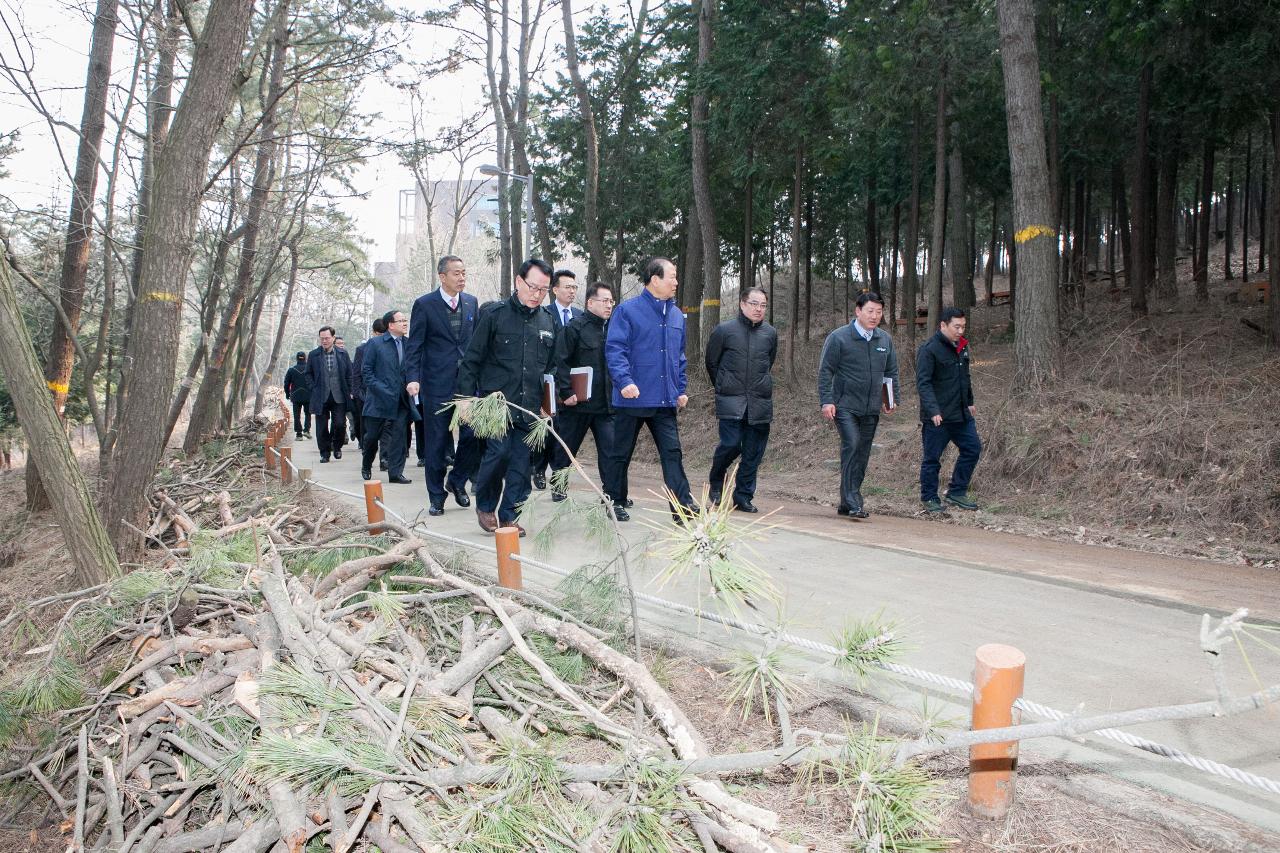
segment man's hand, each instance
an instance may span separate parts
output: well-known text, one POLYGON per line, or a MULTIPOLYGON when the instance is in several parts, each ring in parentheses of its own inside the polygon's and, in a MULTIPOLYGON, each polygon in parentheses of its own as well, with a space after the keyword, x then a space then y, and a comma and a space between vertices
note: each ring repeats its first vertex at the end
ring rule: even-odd
POLYGON ((971 417, 976 417, 976 406, 972 405, 967 408, 971 417))
POLYGON ((935 427, 938 427, 942 425, 943 420, 942 415, 938 414, 932 417, 932 422, 935 427))
POLYGON ((688 400, 688 396, 686 394, 682 394, 677 397, 677 407, 683 409, 687 404, 688 400))
POLYGON ((896 407, 891 408, 886 405, 882 405, 882 413, 886 415, 893 415, 896 411, 896 407))
POLYGON ((465 420, 473 403, 476 398, 466 397, 464 398, 459 398, 455 400, 455 407, 459 413, 460 416, 465 420))
POLYGON ((620 393, 623 398, 630 399, 638 398, 640 394, 640 390, 636 384, 632 383, 621 389, 620 393))
POLYGON ((834 420, 836 409, 835 404, 825 404, 821 406, 821 411, 824 418, 829 421, 834 420))
POLYGON ((420 384, 417 382, 409 382, 406 386, 406 391, 411 397, 419 394, 420 388, 420 384))
POLYGON ((578 401, 576 395, 572 395, 567 398, 561 401, 562 405, 569 406, 571 407, 577 405, 578 401))

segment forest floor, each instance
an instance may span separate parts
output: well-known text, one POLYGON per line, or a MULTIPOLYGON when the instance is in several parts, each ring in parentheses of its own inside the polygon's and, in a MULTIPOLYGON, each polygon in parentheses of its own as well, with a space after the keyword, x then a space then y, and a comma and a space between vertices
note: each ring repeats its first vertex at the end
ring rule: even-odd
MULTIPOLYGON (((969 322, 977 419, 985 450, 970 491, 984 509, 977 513, 950 513, 945 523, 1241 564, 1280 568, 1280 437, 1272 416, 1280 407, 1280 357, 1245 320, 1262 326, 1266 308, 1255 300, 1238 300, 1239 281, 1222 281, 1218 264, 1208 303, 1194 299, 1190 282, 1182 282, 1178 299, 1152 299, 1150 315, 1144 322, 1133 322, 1126 291, 1110 292, 1108 281, 1089 281, 1083 306, 1064 311, 1063 378, 1052 390, 1030 394, 1013 392, 1013 345, 1009 332, 1010 306, 976 307, 969 322)), ((816 387, 817 363, 826 334, 846 319, 839 315, 815 315, 807 342, 797 341, 796 381, 790 381, 776 368, 775 416, 758 486, 761 497, 835 507, 839 476, 839 442, 835 429, 820 416, 816 387)), ((914 387, 915 349, 902 326, 895 330, 904 400, 897 414, 882 417, 864 489, 871 514, 920 515, 918 472, 920 453, 918 402, 914 387)), ((689 474, 696 493, 705 479, 717 441, 716 430, 690 427, 714 424, 714 396, 705 379, 695 377, 681 435, 689 474)), ((640 442, 636 454, 648 463, 656 459, 649 442, 640 442)), ((943 488, 956 452, 952 447, 944 459, 943 488)), ((787 294, 778 289, 779 311, 787 294)))

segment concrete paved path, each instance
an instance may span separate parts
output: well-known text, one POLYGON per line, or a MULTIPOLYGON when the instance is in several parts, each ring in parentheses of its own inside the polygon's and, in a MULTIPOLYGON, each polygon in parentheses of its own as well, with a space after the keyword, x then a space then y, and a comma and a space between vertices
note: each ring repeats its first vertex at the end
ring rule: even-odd
MULTIPOLYGON (((784 592, 788 630, 827 643, 848 619, 880 611, 903 623, 913 646, 902 662, 968 681, 975 648, 984 643, 1001 642, 1019 647, 1028 657, 1025 696, 1061 710, 1085 714, 1212 699, 1212 677, 1197 643, 1201 612, 1224 613, 1245 605, 1261 619, 1280 621, 1280 579, 1272 571, 1000 534, 918 519, 878 517, 855 523, 822 508, 757 501, 777 525, 753 546, 784 592)), ((1094 736, 1078 742, 1043 739, 1025 747, 1040 757, 1084 763, 1233 814, 1280 834, 1280 798, 1094 736)), ((1233 718, 1141 725, 1132 733, 1280 781, 1280 707, 1233 718)), ((422 468, 409 468, 410 485, 383 485, 387 504, 408 519, 420 515, 428 529, 484 545, 494 541, 478 527, 474 510, 458 508, 450 497, 444 517, 428 518, 422 468)), ((312 441, 294 447, 296 466, 311 469, 317 482, 360 494, 359 453, 352 445, 342 458, 321 466, 312 441)), ((566 569, 594 560, 579 531, 569 528, 546 554, 536 554, 526 538, 524 552, 566 569)), ((652 610, 643 618, 725 645, 753 642, 742 634, 652 610)), ((689 604, 697 604, 697 585, 687 581, 657 590, 652 559, 636 573, 644 590, 689 604)), ((907 709, 923 705, 919 686, 884 679, 870 691, 907 709)), ((649 482, 633 481, 637 517, 668 519, 649 482)), ((1280 682, 1280 655, 1251 646, 1250 661, 1264 685, 1280 682)), ((934 690, 928 704, 967 726, 967 700, 934 690)), ((1244 694, 1259 687, 1238 653, 1227 656, 1231 687, 1244 694)), ((639 553, 654 532, 634 521, 623 527, 639 553)), ((559 578, 530 568, 527 581, 550 586, 559 578)), ((549 492, 534 492, 535 499, 549 501, 549 492)), ((825 662, 810 658, 815 671, 825 662)))

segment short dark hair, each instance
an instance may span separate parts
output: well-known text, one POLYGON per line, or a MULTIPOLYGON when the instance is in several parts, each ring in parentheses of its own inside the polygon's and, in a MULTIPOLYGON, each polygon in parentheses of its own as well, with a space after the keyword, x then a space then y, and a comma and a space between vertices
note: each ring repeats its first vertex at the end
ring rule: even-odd
POLYGON ((959 318, 964 318, 968 315, 961 309, 954 306, 948 306, 942 310, 939 319, 939 324, 948 324, 953 320, 959 318))
POLYGON ((304 351, 297 351, 296 356, 297 360, 305 360, 307 356, 304 351))
POLYGON ((566 269, 560 269, 555 271, 552 277, 553 286, 557 286, 561 277, 568 277, 576 282, 576 275, 572 270, 566 269))
POLYGON ((656 256, 647 259, 642 268, 642 285, 647 285, 652 278, 656 276, 660 278, 665 276, 665 269, 664 264, 675 265, 668 257, 656 256))
POLYGON ((862 308, 868 303, 874 302, 880 304, 883 309, 884 303, 884 299, 878 292, 868 290, 859 293, 855 303, 857 308, 862 308))
POLYGON ((375 318, 372 323, 372 331, 376 334, 382 334, 386 332, 388 327, 384 316, 380 318, 375 318))
POLYGON ((395 315, 401 312, 397 309, 391 309, 385 313, 381 319, 385 331, 395 319, 395 315))
POLYGON ((454 261, 463 262, 460 257, 453 255, 445 255, 438 260, 437 269, 438 274, 442 274, 447 271, 449 263, 454 261))
POLYGON ((333 326, 325 325, 318 330, 318 334, 328 331, 332 335, 337 338, 337 333, 333 326))
POLYGON ((599 281, 595 281, 588 285, 585 299, 598 298, 600 290, 605 290, 612 298, 613 294, 612 288, 608 285, 599 281))
POLYGON ((528 258, 518 268, 517 275, 519 278, 527 280, 528 273, 535 268, 540 269, 550 280, 553 275, 553 270, 551 266, 543 260, 536 258, 528 258))
POLYGON ((768 296, 765 290, 760 287, 753 286, 746 289, 740 295, 740 302, 744 303, 747 302, 752 295, 758 295, 768 300, 768 296))

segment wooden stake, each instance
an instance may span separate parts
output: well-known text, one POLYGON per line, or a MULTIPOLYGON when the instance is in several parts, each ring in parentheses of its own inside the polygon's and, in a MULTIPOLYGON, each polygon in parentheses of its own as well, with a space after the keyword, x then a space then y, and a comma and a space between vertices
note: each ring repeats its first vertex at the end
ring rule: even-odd
MULTIPOLYGON (((385 510, 377 503, 383 501, 382 481, 371 481, 364 483, 364 493, 366 502, 367 518, 370 524, 385 521, 385 510)), ((384 533, 384 529, 379 527, 371 529, 372 533, 377 534, 384 533)))
POLYGON ((519 528, 512 526, 498 528, 495 532, 495 542, 497 553, 498 582, 500 586, 512 589, 522 589, 521 565, 518 560, 513 559, 513 555, 519 555, 520 551, 519 542, 519 528))
POLYGON ((276 466, 276 455, 273 451, 276 443, 276 440, 273 434, 268 434, 264 442, 264 467, 267 472, 274 471, 276 466))
MULTIPOLYGON (((999 644, 988 644, 980 647, 976 653, 972 715, 972 730, 1006 727, 1015 724, 1013 704, 1022 694, 1024 681, 1025 655, 1015 647, 999 644)), ((996 743, 971 746, 968 797, 970 811, 979 816, 995 819, 1004 817, 1012 806, 1015 789, 1018 741, 1006 741, 996 743)))
POLYGON ((291 453, 292 449, 290 446, 282 446, 279 448, 280 458, 280 475, 282 484, 287 485, 291 484, 292 480, 291 453))

